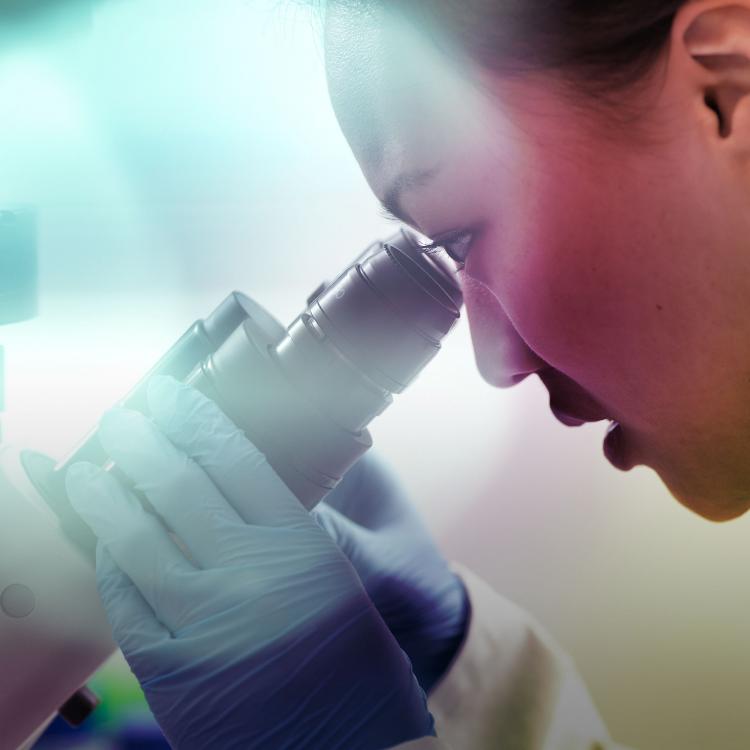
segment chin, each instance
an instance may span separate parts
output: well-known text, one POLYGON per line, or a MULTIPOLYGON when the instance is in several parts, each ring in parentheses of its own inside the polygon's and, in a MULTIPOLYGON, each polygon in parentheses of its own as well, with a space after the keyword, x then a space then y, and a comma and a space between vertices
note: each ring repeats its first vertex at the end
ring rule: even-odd
POLYGON ((703 481, 695 484, 701 486, 693 486, 683 478, 679 479, 673 476, 665 476, 663 472, 657 471, 668 490, 678 502, 701 517, 713 522, 720 523, 737 519, 746 513, 750 507, 750 491, 729 490, 726 486, 711 488, 705 487, 703 481))

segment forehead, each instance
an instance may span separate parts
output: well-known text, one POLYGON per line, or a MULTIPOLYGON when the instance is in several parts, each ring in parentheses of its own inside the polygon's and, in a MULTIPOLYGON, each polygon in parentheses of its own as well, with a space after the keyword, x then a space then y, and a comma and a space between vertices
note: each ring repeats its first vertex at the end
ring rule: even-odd
POLYGON ((405 171, 432 171, 447 153, 456 146, 458 133, 464 139, 471 134, 472 125, 483 120, 472 115, 479 105, 479 93, 470 83, 462 62, 442 50, 428 34, 420 30, 401 13, 384 8, 381 4, 336 0, 328 5, 326 20, 326 64, 331 100, 342 129, 374 191, 381 195, 395 175, 405 171))

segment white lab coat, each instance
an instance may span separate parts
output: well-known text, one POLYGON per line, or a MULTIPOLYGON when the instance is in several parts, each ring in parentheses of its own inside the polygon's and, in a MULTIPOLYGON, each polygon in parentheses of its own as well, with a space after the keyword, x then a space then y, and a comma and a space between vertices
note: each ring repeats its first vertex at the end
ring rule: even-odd
POLYGON ((436 723, 437 738, 426 738, 400 745, 392 750, 625 750, 613 742, 571 660, 542 628, 525 612, 499 595, 472 572, 460 566, 453 566, 467 587, 471 606, 471 617, 465 642, 445 676, 431 694, 428 703, 436 723))

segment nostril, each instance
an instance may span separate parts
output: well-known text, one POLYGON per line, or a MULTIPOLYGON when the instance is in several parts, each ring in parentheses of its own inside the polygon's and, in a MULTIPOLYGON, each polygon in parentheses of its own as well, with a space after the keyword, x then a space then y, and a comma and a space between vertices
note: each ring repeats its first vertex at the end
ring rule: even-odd
POLYGON ((489 376, 483 373, 484 378, 494 386, 503 389, 511 388, 525 380, 531 373, 521 373, 510 375, 499 373, 489 376))
POLYGON ((531 375, 539 372, 539 369, 519 372, 508 371, 503 365, 501 361, 486 359, 480 356, 475 357, 479 372, 482 378, 491 385, 498 388, 511 388, 522 382, 531 375))
POLYGON ((525 373, 521 373, 513 375, 510 379, 510 386, 516 385, 525 380, 528 376, 532 374, 530 371, 525 373))

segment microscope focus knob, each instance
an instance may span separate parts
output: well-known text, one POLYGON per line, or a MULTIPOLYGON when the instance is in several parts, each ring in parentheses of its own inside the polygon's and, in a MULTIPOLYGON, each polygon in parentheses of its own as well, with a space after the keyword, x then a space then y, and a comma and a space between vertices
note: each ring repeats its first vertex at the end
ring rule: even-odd
POLYGON ((0 610, 9 617, 14 618, 22 618, 26 617, 32 613, 36 605, 36 598, 32 590, 26 586, 22 584, 15 583, 8 586, 0 593, 0 610))

